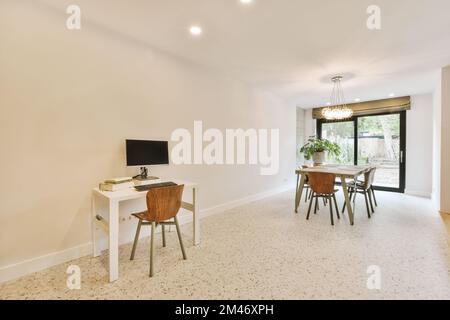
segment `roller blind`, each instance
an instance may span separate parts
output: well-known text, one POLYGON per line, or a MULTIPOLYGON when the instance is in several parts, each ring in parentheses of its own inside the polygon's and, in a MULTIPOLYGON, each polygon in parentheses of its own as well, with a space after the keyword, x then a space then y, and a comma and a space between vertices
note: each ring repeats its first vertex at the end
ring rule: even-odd
MULTIPOLYGON (((346 105, 354 111, 354 116, 369 115, 374 114, 385 113, 389 113, 403 111, 411 109, 411 102, 410 96, 402 97, 387 99, 356 103, 346 105)), ((319 107, 313 109, 313 119, 323 119, 322 110, 326 107, 319 107)))

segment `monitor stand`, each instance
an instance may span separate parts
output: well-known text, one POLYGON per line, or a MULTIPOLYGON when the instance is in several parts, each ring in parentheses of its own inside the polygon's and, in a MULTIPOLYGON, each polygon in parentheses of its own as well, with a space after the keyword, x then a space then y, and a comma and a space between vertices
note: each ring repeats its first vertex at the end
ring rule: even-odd
POLYGON ((160 178, 156 177, 148 176, 148 169, 145 167, 141 167, 140 169, 141 173, 133 178, 134 179, 140 181, 146 181, 157 180, 160 178))

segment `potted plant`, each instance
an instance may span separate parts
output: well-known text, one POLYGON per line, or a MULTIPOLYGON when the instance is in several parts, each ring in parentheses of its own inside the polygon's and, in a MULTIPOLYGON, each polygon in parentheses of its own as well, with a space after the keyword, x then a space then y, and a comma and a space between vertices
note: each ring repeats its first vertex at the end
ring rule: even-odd
POLYGON ((320 165, 325 163, 326 153, 330 156, 338 157, 341 152, 339 145, 326 139, 319 139, 315 137, 311 137, 308 141, 300 150, 300 151, 304 156, 307 161, 313 159, 314 165, 320 165))

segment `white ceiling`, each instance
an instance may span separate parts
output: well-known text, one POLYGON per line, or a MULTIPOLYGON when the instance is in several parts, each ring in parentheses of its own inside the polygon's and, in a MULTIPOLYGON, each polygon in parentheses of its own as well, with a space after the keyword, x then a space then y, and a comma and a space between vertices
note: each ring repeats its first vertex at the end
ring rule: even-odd
MULTIPOLYGON (((169 53, 215 69, 271 91, 293 103, 303 107, 322 105, 327 103, 331 90, 330 76, 341 73, 348 74, 352 78, 342 83, 349 102, 356 98, 367 100, 386 98, 390 92, 398 96, 431 92, 434 85, 434 76, 439 68, 450 63, 450 0, 254 0, 253 5, 245 6, 237 0, 78 0, 84 19, 169 53), (381 6, 382 26, 381 31, 370 31, 366 26, 367 15, 366 10, 371 3, 381 6), (187 31, 192 24, 202 25, 204 33, 200 38, 193 38, 187 31)), ((74 0, 45 0, 64 10, 74 0)))

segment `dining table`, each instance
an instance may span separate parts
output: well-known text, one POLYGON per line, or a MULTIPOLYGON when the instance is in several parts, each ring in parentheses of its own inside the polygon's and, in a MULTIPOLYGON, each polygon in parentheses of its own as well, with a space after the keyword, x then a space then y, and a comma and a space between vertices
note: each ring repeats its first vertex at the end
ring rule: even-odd
POLYGON ((348 187, 350 186, 356 188, 358 177, 371 170, 375 166, 367 165, 351 165, 329 164, 321 165, 307 167, 296 170, 297 179, 295 201, 295 211, 297 214, 305 185, 307 175, 314 172, 323 173, 335 174, 340 180, 343 192, 350 223, 353 227, 354 223, 355 203, 351 204, 348 187))

